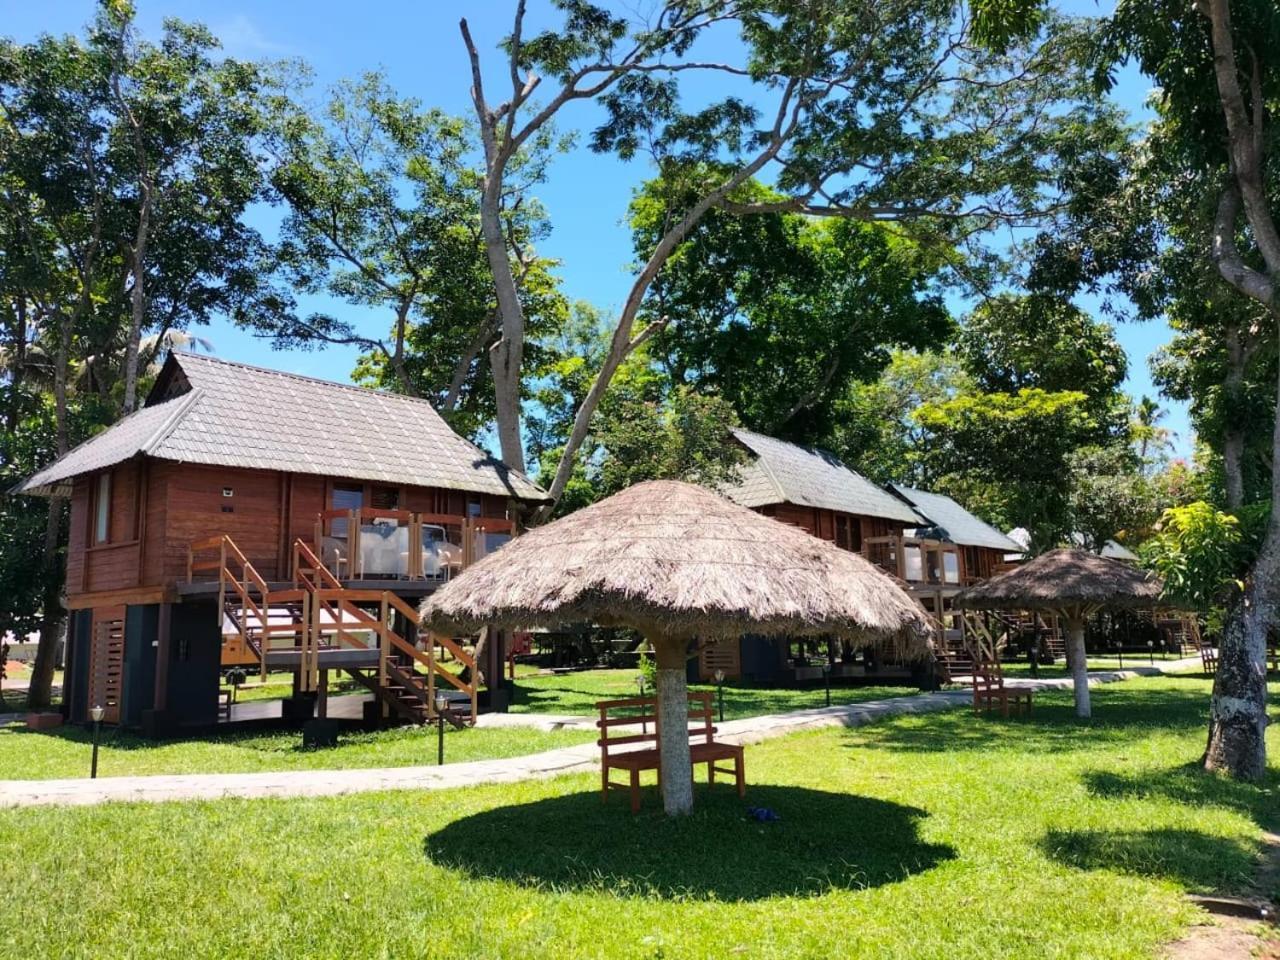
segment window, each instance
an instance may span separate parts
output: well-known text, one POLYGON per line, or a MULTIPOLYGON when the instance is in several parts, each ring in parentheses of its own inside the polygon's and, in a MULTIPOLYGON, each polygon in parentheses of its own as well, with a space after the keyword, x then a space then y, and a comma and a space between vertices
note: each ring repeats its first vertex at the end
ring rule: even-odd
POLYGON ((959 557, 956 552, 948 550, 943 553, 944 573, 944 581, 947 583, 960 583, 959 564, 959 557))
POLYGON ((480 497, 469 497, 467 505, 467 517, 476 518, 482 516, 482 502, 480 497))
POLYGON ((373 508, 383 510, 397 510, 399 505, 399 492, 398 488, 386 486, 374 486, 371 491, 370 503, 373 508))
POLYGON ((95 544, 108 542, 109 536, 110 508, 111 492, 111 477, 109 473, 101 473, 98 478, 95 494, 94 513, 94 535, 93 540, 95 544))
MULTIPOLYGON (((332 509, 346 511, 362 509, 364 503, 364 490, 363 485, 344 484, 334 484, 332 492, 332 509)), ((347 519, 335 518, 332 522, 331 531, 334 537, 347 537, 347 519)))

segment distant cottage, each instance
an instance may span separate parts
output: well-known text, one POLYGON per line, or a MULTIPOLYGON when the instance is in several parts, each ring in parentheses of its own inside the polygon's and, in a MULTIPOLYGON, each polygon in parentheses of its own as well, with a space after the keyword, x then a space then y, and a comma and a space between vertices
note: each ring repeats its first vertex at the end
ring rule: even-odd
MULTIPOLYGON (((721 492, 737 502, 864 556, 898 579, 938 624, 937 646, 941 655, 963 642, 963 630, 951 600, 966 585, 988 577, 1003 566, 1005 552, 1019 550, 1016 543, 945 496, 898 485, 882 488, 856 472, 829 451, 799 445, 740 429, 733 434, 749 457, 737 480, 721 492)), ((721 644, 704 648, 696 668, 700 679, 709 679, 718 668, 728 677, 767 681, 802 681, 818 679, 827 656, 811 657, 807 649, 813 641, 785 641, 748 637, 738 644, 721 644)), ((917 676, 918 668, 876 662, 874 654, 863 653, 860 660, 847 655, 833 668, 837 676, 887 678, 917 676)))

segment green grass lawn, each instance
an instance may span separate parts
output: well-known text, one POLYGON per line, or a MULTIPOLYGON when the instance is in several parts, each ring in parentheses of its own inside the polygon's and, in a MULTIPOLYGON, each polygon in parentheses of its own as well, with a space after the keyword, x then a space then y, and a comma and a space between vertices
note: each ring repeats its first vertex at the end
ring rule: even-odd
POLYGON ((1208 684, 1200 679, 1151 679, 1100 689, 1091 725, 1075 722, 1068 693, 1038 697, 1035 717, 1017 721, 977 718, 965 711, 904 717, 856 730, 826 729, 748 747, 748 806, 772 808, 779 822, 756 823, 727 786, 698 790, 694 816, 668 822, 650 789, 642 815, 632 818, 621 795, 602 806, 593 775, 444 792, 398 792, 329 798, 0 810, 0 846, 21 854, 0 858, 2 956, 117 957, 245 956, 519 958, 981 958, 1152 958, 1196 916, 1184 892, 1240 890, 1249 880, 1260 845, 1260 826, 1276 827, 1278 774, 1256 787, 1202 776, 1192 766, 1203 746, 1208 684))
MULTIPOLYGON (((437 745, 435 728, 399 727, 380 732, 341 732, 337 748, 303 749, 300 731, 220 733, 199 739, 155 741, 121 732, 104 730, 99 761, 99 776, 200 773, 231 773, 285 770, 410 766, 435 763, 437 745)), ((23 727, 0 728, 0 779, 41 779, 88 776, 90 757, 90 732, 80 726, 66 726, 49 731, 29 732, 23 727)), ((593 731, 546 732, 533 729, 481 728, 457 731, 446 727, 446 762, 516 756, 594 740, 593 731)))
MULTIPOLYGON (((636 669, 595 669, 562 674, 517 676, 511 712, 575 715, 594 715, 596 701, 637 696, 636 669)), ((726 684, 724 688, 725 717, 731 719, 825 706, 824 689, 820 686, 800 689, 755 687, 726 684)), ((918 688, 908 686, 843 686, 838 684, 832 688, 832 705, 848 704, 918 693, 918 688)), ((715 690, 714 685, 690 685, 695 690, 715 690)))
MULTIPOLYGON (((1153 666, 1159 667, 1163 663, 1171 663, 1182 658, 1172 655, 1163 658, 1158 654, 1152 659, 1145 655, 1139 656, 1124 655, 1123 661, 1113 656, 1089 656, 1087 662, 1089 671, 1112 671, 1122 669, 1128 670, 1153 666)), ((1030 664, 1024 658, 1016 661, 1006 661, 1002 663, 1002 669, 1006 676, 1029 678, 1032 676, 1030 664)), ((1040 665, 1038 669, 1038 677, 1044 679, 1070 677, 1070 673, 1064 661, 1060 658, 1056 663, 1049 665, 1040 665)), ((1200 672, 1198 660, 1193 672, 1200 672)))

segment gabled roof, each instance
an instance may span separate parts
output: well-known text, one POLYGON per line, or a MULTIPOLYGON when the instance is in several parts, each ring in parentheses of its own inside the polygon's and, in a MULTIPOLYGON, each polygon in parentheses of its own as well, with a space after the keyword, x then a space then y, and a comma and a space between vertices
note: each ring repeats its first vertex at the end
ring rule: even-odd
POLYGON ((965 509, 949 496, 891 483, 892 488, 934 526, 941 538, 963 546, 985 547, 1012 552, 1017 552, 1024 548, 996 528, 986 523, 965 509))
MULTIPOLYGON (((1129 562, 1138 562, 1140 557, 1114 539, 1108 539, 1096 553, 1104 558, 1123 560, 1129 562)), ((1019 545, 1019 552, 1025 553, 1029 549, 1030 537, 1026 528, 1018 527, 1009 531, 1009 537, 1019 545)), ((1070 542, 1077 547, 1083 547, 1085 540, 1084 536, 1078 532, 1071 535, 1070 542)))
POLYGON ((321 475, 358 480, 436 487, 540 501, 546 499, 544 492, 528 479, 453 432, 428 401, 186 353, 173 353, 167 360, 146 405, 25 481, 14 492, 48 494, 65 487, 72 478, 142 455, 178 462, 321 475))
POLYGON ((734 430, 733 434, 753 456, 740 470, 738 482, 724 487, 720 492, 742 506, 753 507, 784 503, 834 510, 851 514, 895 520, 908 524, 919 524, 922 520, 907 504, 849 468, 831 453, 819 449, 803 447, 746 430, 734 430))

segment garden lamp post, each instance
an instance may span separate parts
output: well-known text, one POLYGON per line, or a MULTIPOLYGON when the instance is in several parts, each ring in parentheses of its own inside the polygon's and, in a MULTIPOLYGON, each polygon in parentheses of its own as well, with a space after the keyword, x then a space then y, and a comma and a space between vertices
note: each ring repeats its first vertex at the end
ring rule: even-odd
POLYGON ((1149 638, 1147 642, 1149 653, 1149 662, 1153 667, 1154 663, 1154 640, 1149 638))
POLYGON ((1119 668, 1120 670, 1124 670, 1123 659, 1123 643, 1117 640, 1117 648, 1119 668))
POLYGON ((93 724, 91 765, 91 779, 96 778, 97 774, 98 762, 100 728, 105 712, 103 705, 95 705, 90 710, 90 714, 93 724))
POLYGON ((831 705, 831 684, 830 679, 832 668, 832 661, 829 659, 822 664, 822 671, 824 679, 825 691, 825 706, 829 708, 831 705))
POLYGON ((643 698, 645 694, 645 690, 646 686, 644 674, 640 672, 637 676, 635 680, 639 697, 643 698))
POLYGON ((438 765, 444 765, 444 734, 445 716, 444 711, 447 709, 448 703, 447 699, 443 693, 437 693, 435 699, 434 704, 436 713, 438 736, 438 765))
POLYGON ((725 677, 725 671, 721 668, 717 668, 714 672, 714 677, 717 687, 718 717, 718 722, 723 723, 724 719, 723 690, 723 684, 725 677))

